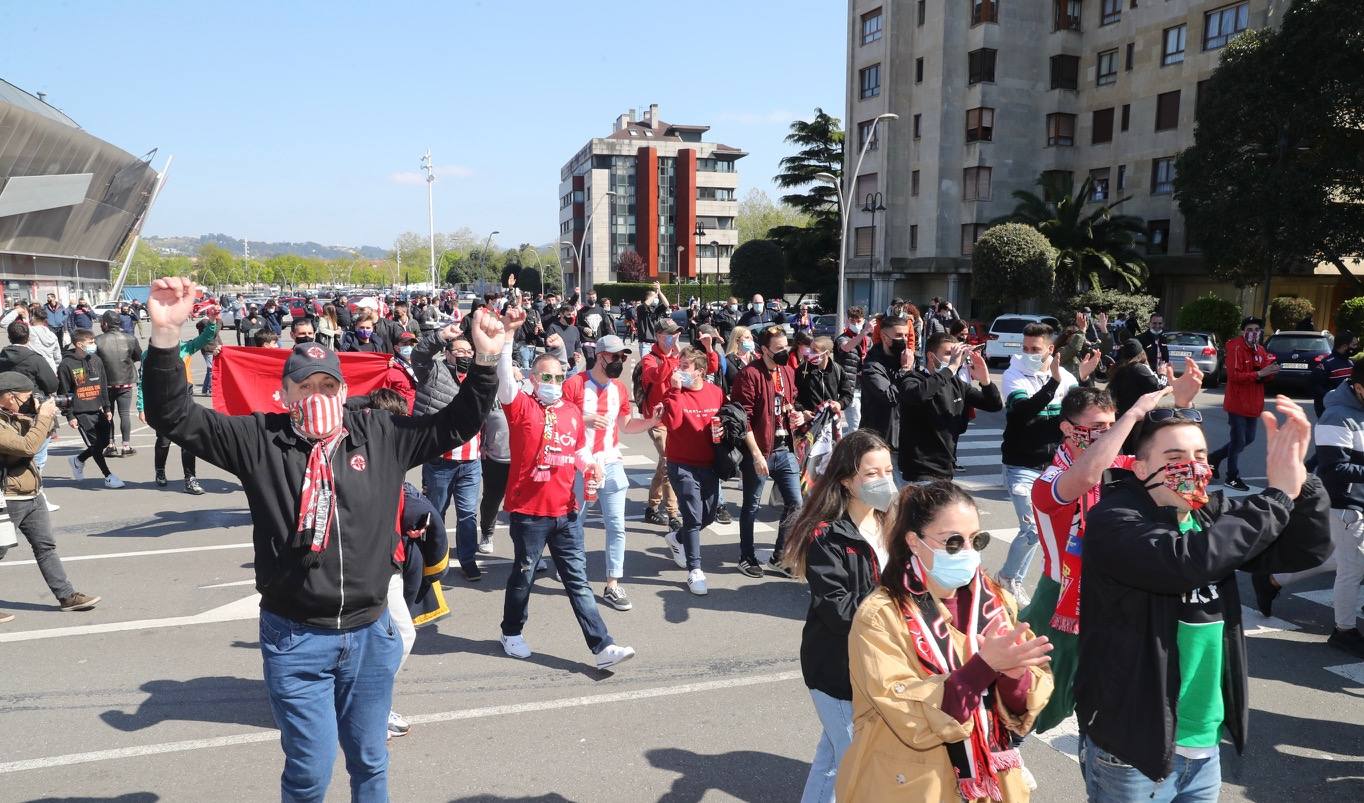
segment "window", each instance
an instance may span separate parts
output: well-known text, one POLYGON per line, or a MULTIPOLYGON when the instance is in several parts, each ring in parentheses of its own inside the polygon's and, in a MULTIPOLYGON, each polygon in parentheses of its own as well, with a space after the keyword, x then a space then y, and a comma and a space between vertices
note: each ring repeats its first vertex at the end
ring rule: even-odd
POLYGON ((1135 43, 1130 42, 1126 45, 1125 66, 1125 70, 1129 72, 1133 70, 1134 62, 1134 53, 1135 43))
POLYGON ((997 50, 989 48, 981 48, 968 53, 968 84, 973 84, 985 82, 993 83, 995 79, 995 67, 997 50))
POLYGON ((1050 58, 1050 89, 1058 89, 1077 90, 1080 62, 1080 57, 1072 55, 1055 55, 1050 58))
POLYGON ((879 188, 879 179, 878 174, 874 173, 864 174, 859 176, 856 183, 855 198, 859 200, 865 199, 867 195, 873 194, 877 192, 879 188))
POLYGON ((1152 172, 1151 195, 1172 194, 1175 174, 1175 157, 1165 157, 1152 160, 1152 172))
POLYGON ((1119 165, 1117 171, 1116 190, 1121 191, 1126 189, 1126 165, 1119 165))
POLYGON ((918 0, 917 7, 917 25, 922 27, 925 23, 926 15, 926 0, 918 0))
POLYGON ((1076 120, 1076 114, 1054 113, 1047 115, 1047 146, 1073 146, 1076 120))
POLYGON ((924 75, 924 57, 918 57, 915 62, 915 83, 922 83, 924 75))
POLYGON ((878 137, 874 133, 875 121, 871 121, 865 121, 858 124, 858 146, 859 150, 865 146, 869 150, 876 150, 879 145, 878 137), (867 145, 867 141, 870 136, 870 145, 867 145))
POLYGON ((1113 136, 1114 108, 1094 110, 1092 118, 1092 144, 1111 143, 1113 136))
POLYGON ((698 187, 697 192, 698 200, 731 201, 735 200, 735 190, 731 188, 698 187))
POLYGON ((855 227, 854 257, 868 257, 872 255, 872 251, 874 240, 874 226, 855 227))
POLYGON ((915 113, 912 118, 913 132, 913 138, 917 140, 921 137, 921 114, 915 113))
POLYGON ((997 0, 972 0, 972 9, 971 22, 972 26, 988 22, 997 22, 997 0))
POLYGON ((992 141, 994 109, 985 107, 968 109, 966 113, 966 142, 987 141, 992 141))
POLYGON ((881 39, 882 33, 882 20, 883 22, 882 10, 878 8, 861 16, 862 29, 862 44, 866 45, 881 39))
POLYGON ((1117 23, 1120 19, 1122 7, 1122 0, 1100 0, 1100 25, 1102 26, 1117 23))
POLYGON ((970 201, 991 201, 991 176, 992 168, 985 166, 965 167, 963 183, 963 199, 970 201))
POLYGON ((1043 170, 1042 175, 1044 201, 1051 203, 1059 201, 1063 197, 1068 196, 1073 191, 1073 172, 1064 170, 1043 170), (1052 192, 1052 187, 1061 190, 1062 195, 1058 196, 1052 192))
POLYGON ((1128 131, 1130 120, 1130 104, 1123 104, 1121 108, 1121 119, 1120 130, 1124 132, 1128 131))
POLYGON ((859 85, 860 89, 859 96, 862 100, 878 96, 880 92, 880 64, 875 64, 862 69, 859 73, 859 85))
POLYGON ((1182 24, 1174 27, 1165 29, 1163 36, 1163 44, 1161 64, 1166 66, 1183 62, 1186 42, 1187 25, 1182 24))
POLYGON ((1146 254, 1168 254, 1168 248, 1170 220, 1147 220, 1146 254))
POLYGON ((1081 31, 1081 18, 1080 14, 1081 6, 1080 0, 1054 0, 1054 31, 1070 30, 1075 31, 1081 31))
POLYGON ((917 250, 918 244, 918 225, 910 225, 910 251, 917 250))
POLYGON ((964 256, 969 256, 973 253, 974 245, 986 229, 988 225, 977 223, 967 223, 961 225, 961 254, 964 256))
POLYGON ((919 195, 920 189, 920 170, 913 170, 911 173, 911 196, 916 197, 919 195))
POLYGON ((1236 4, 1205 13, 1205 29, 1203 43, 1204 50, 1218 49, 1226 45, 1231 38, 1248 27, 1248 1, 1236 4))
POLYGON ((1174 129, 1178 127, 1180 101, 1180 90, 1175 90, 1170 92, 1162 93, 1157 96, 1155 127, 1155 131, 1160 131, 1174 129))
POLYGON ((1092 188, 1089 200, 1095 202, 1104 202, 1109 200, 1109 192, 1110 170, 1108 167, 1095 169, 1090 171, 1090 177, 1092 181, 1092 188))
POLYGON ((1114 49, 1099 53, 1097 58, 1096 85, 1101 86, 1115 84, 1117 79, 1118 50, 1114 49))

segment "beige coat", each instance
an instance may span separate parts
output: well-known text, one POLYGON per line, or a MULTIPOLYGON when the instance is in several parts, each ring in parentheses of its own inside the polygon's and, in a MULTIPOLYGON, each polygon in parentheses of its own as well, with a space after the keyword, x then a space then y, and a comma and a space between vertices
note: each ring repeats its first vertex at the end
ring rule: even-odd
POLYGON ((32 458, 41 448, 52 432, 55 420, 55 416, 40 416, 35 420, 25 416, 0 411, 0 463, 6 470, 3 494, 10 497, 30 497, 37 494, 41 486, 41 480, 38 472, 32 463, 32 458))
MULTIPOLYGON (((887 803, 893 801, 936 803, 959 800, 956 779, 945 744, 967 740, 973 726, 971 720, 963 724, 941 710, 946 675, 928 675, 916 657, 905 618, 885 590, 879 589, 862 602, 855 617, 849 639, 854 718, 854 739, 838 770, 836 795, 840 803, 887 803)), ((1026 715, 1016 716, 998 704, 996 712, 1009 731, 1025 735, 1051 695, 1053 683, 1049 669, 1033 668, 1026 715)), ((1011 769, 997 774, 1006 803, 1030 800, 1019 770, 1011 769)), ((1010 622, 1017 621, 1016 602, 1003 591, 1010 622)), ((951 627, 952 640, 961 656, 966 637, 951 627)), ((950 616, 940 603, 943 617, 950 623, 950 616)))

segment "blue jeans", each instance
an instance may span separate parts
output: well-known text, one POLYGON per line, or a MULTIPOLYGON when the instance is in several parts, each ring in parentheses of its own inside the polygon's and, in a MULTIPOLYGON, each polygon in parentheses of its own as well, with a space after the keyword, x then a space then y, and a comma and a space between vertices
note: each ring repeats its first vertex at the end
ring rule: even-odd
POLYGON ((211 394, 212 386, 212 380, 214 361, 214 355, 203 353, 203 358, 205 365, 205 373, 201 388, 201 393, 206 396, 211 394))
POLYGON ((424 464, 422 468, 423 493, 443 518, 453 497, 458 521, 455 527, 455 557, 462 565, 475 560, 478 537, 477 519, 482 471, 481 460, 458 461, 438 459, 424 464))
MULTIPOLYGON (((625 504, 629 483, 622 461, 605 464, 606 474, 604 480, 598 490, 598 505, 602 515, 605 532, 605 550, 606 576, 611 579, 623 578, 623 565, 625 549, 625 504)), ((575 480, 574 491, 582 512, 590 505, 585 501, 582 476, 578 474, 575 480)))
POLYGON ((740 537, 741 557, 757 562, 754 551, 754 529, 761 492, 768 481, 774 481, 784 503, 773 555, 779 558, 788 529, 801 504, 800 477, 799 466, 793 453, 781 448, 766 457, 769 472, 767 478, 761 478, 757 475, 751 455, 745 451, 741 463, 743 500, 740 515, 740 537))
POLYGON ((36 452, 32 460, 33 465, 40 475, 48 459, 49 446, 51 442, 50 438, 44 440, 43 444, 40 449, 36 452))
POLYGON ((823 729, 807 779, 800 803, 833 803, 837 770, 852 741, 853 731, 853 710, 851 701, 840 700, 815 689, 810 689, 810 694, 823 729))
POLYGON ((1238 460, 1240 453, 1255 440, 1258 418, 1227 413, 1231 439, 1227 444, 1209 455, 1209 461, 1215 468, 1225 459, 1227 463, 1227 470, 1226 474, 1228 478, 1240 478, 1238 460))
POLYGON ((394 677, 402 656, 401 639, 387 610, 372 624, 347 630, 326 630, 310 627, 261 609, 259 628, 264 678, 274 718, 279 729, 286 762, 281 778, 281 796, 284 801, 324 801, 339 741, 345 756, 354 801, 388 801, 387 775, 389 759, 386 740, 394 677))
POLYGON ((677 500, 683 525, 676 536, 685 549, 687 570, 701 569, 700 540, 700 531, 713 523, 719 499, 719 479, 711 468, 685 465, 670 461, 667 465, 669 480, 677 500))
POLYGON ((1220 756, 1216 754, 1207 759, 1191 759, 1175 754, 1172 773, 1160 782, 1152 781, 1138 770, 1098 747, 1086 736, 1081 748, 1080 759, 1088 800, 1094 803, 1148 803, 1215 803, 1219 798, 1221 783, 1220 756))
POLYGON ((1038 550, 1039 534, 1033 518, 1031 496, 1033 483, 1040 477, 1041 472, 1030 468, 1003 465, 1004 488, 1009 495, 1019 522, 1019 532, 1010 545, 1006 560, 998 575, 1000 579, 1006 581, 1014 579, 1021 580, 1025 577, 1038 550))
POLYGON ((547 545, 589 649, 596 655, 613 642, 599 613, 593 593, 586 580, 586 563, 582 525, 577 512, 558 517, 534 516, 518 513, 510 513, 510 534, 514 549, 515 566, 509 577, 504 600, 504 614, 500 629, 505 636, 520 635, 528 619, 528 607, 535 566, 547 545))

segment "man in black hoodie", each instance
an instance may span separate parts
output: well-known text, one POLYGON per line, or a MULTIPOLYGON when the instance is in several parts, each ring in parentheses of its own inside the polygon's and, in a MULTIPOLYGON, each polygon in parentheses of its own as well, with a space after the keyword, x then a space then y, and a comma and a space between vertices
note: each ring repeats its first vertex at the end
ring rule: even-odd
POLYGON ((900 424, 899 415, 899 393, 897 381, 914 369, 914 353, 907 347, 910 322, 908 316, 902 315, 882 315, 880 319, 880 338, 866 354, 858 380, 858 387, 861 392, 861 411, 860 428, 873 431, 886 441, 893 453, 898 449, 900 424))
POLYGON ((0 372, 14 371, 28 377, 33 381, 35 389, 45 397, 57 392, 58 384, 56 373, 43 356, 29 346, 30 329, 28 324, 22 320, 16 319, 9 324, 7 331, 10 344, 0 351, 0 372))
POLYGON ((1156 408, 1145 415, 1131 472, 1116 468, 1086 520, 1080 586, 1079 660, 1074 687, 1082 736, 1081 762, 1091 801, 1217 800, 1220 790, 1219 740, 1224 725, 1238 754, 1245 748, 1248 720, 1246 651, 1236 573, 1304 570, 1324 562, 1329 550, 1329 499, 1318 478, 1307 476, 1303 462, 1313 432, 1300 406, 1281 395, 1275 404, 1284 421, 1280 426, 1271 412, 1262 415, 1267 431, 1266 490, 1234 499, 1206 491, 1212 473, 1198 411, 1156 408))
POLYGON ((113 429, 105 366, 98 355, 94 333, 88 329, 75 329, 72 335, 73 349, 64 356, 57 372, 60 394, 70 394, 70 405, 64 410, 69 426, 79 432, 86 446, 85 450, 69 459, 73 480, 84 481, 84 462, 92 457, 104 476, 104 485, 109 488, 122 488, 125 484, 109 470, 103 451, 110 445, 113 429))

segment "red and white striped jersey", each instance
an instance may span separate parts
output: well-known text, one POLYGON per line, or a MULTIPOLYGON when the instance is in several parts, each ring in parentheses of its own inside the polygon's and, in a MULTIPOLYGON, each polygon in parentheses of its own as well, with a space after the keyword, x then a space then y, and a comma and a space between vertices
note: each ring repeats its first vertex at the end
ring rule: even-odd
POLYGON ((565 381, 563 393, 564 400, 577 406, 584 414, 593 413, 606 417, 610 422, 606 428, 599 429, 584 425, 584 431, 594 457, 598 457, 603 464, 621 461, 620 436, 617 420, 619 416, 631 414, 631 394, 621 380, 613 379, 605 386, 599 386, 585 370, 565 381))
POLYGON ((442 459, 456 461, 462 461, 481 460, 481 454, 480 452, 482 431, 474 435, 471 439, 455 449, 450 450, 442 454, 442 459))

